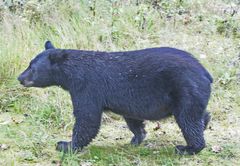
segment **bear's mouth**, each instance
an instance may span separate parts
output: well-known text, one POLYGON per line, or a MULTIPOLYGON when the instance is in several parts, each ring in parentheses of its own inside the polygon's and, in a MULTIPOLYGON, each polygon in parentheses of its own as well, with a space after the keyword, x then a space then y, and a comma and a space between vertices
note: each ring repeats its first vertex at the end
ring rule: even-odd
POLYGON ((20 83, 25 87, 30 87, 35 83, 32 81, 25 80, 22 82, 20 83))

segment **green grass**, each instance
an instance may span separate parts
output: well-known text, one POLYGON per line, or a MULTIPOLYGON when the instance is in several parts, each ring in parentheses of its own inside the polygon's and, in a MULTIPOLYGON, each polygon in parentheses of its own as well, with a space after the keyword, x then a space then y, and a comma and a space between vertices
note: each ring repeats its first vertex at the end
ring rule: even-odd
POLYGON ((14 4, 0 2, 0 134, 0 145, 8 146, 0 149, 0 165, 110 165, 114 166, 137 165, 229 165, 240 165, 240 159, 240 75, 239 49, 240 41, 240 24, 238 20, 240 18, 238 1, 222 0, 211 1, 203 0, 196 1, 184 0, 158 1, 158 5, 153 5, 148 1, 142 2, 137 6, 134 1, 109 1, 105 0, 89 1, 70 0, 66 1, 47 0, 40 3, 36 0, 23 1, 23 8, 16 5, 18 0, 14 0, 14 4), (212 97, 207 108, 213 117, 205 134, 207 146, 199 155, 189 156, 180 156, 175 154, 174 149, 176 144, 186 144, 181 133, 173 118, 168 119, 160 122, 160 130, 154 131, 157 122, 147 122, 148 136, 141 146, 137 147, 129 145, 132 135, 121 117, 111 114, 107 114, 104 119, 99 134, 93 142, 80 153, 74 154, 63 154, 55 150, 56 141, 71 139, 71 132, 74 121, 70 96, 62 90, 56 87, 41 89, 30 88, 26 89, 19 85, 16 78, 36 54, 43 50, 43 45, 46 40, 51 40, 58 48, 71 48, 91 50, 105 50, 109 51, 130 50, 152 47, 166 46, 175 47, 191 52, 210 72, 214 78, 212 97), (216 154, 212 149, 217 146, 222 149, 216 154), (235 14, 234 10, 239 10, 235 14))

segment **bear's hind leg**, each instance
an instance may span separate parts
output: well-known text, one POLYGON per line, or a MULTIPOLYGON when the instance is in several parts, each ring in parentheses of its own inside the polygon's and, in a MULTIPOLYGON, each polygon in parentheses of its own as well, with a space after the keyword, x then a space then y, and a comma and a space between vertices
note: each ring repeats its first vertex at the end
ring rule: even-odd
POLYGON ((204 119, 198 118, 200 119, 195 119, 188 114, 187 113, 182 116, 181 115, 177 116, 175 116, 177 122, 180 128, 187 143, 187 146, 179 145, 176 146, 176 152, 180 154, 189 154, 191 155, 196 154, 202 150, 205 146, 205 141, 203 135, 204 127, 205 129, 204 119))
POLYGON ((211 119, 211 116, 209 112, 204 112, 203 116, 204 124, 204 130, 207 128, 208 124, 211 119))
POLYGON ((139 120, 130 118, 124 117, 127 124, 129 128, 134 135, 131 141, 132 146, 133 145, 137 145, 141 144, 141 143, 144 139, 146 136, 146 132, 144 128, 145 126, 143 122, 144 122, 143 120, 139 120))

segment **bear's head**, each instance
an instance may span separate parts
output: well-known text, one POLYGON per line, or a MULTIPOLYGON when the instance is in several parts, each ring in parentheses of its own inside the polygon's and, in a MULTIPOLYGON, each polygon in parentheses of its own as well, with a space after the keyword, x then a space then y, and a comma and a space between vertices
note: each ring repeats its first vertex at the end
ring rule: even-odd
POLYGON ((24 72, 19 75, 18 79, 23 86, 28 87, 47 87, 52 85, 56 85, 56 82, 54 78, 54 70, 58 64, 62 62, 67 58, 66 54, 64 54, 64 50, 58 49, 57 50, 49 40, 45 44, 45 50, 36 56, 30 63, 28 67, 24 72))

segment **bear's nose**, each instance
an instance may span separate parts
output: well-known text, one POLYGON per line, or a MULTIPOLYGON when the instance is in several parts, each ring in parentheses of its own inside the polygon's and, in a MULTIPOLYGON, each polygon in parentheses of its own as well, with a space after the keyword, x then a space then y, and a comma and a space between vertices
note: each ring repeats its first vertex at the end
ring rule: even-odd
POLYGON ((18 80, 22 85, 23 81, 23 78, 21 74, 17 79, 18 79, 18 80))

